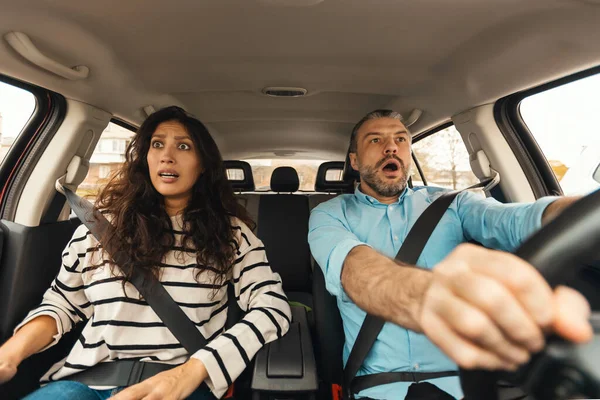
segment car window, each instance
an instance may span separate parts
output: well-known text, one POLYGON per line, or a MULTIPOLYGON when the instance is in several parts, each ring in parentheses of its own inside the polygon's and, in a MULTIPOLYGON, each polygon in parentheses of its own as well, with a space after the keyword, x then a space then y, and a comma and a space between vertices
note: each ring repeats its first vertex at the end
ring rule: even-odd
POLYGON ((521 116, 547 159, 565 195, 586 194, 600 187, 600 180, 596 174, 600 161, 600 74, 567 83, 524 98, 520 105, 521 116))
POLYGON ((273 170, 278 167, 283 166, 289 166, 294 168, 298 174, 300 183, 299 188, 300 191, 314 191, 314 187, 317 173, 320 165, 324 161, 318 160, 275 159, 255 159, 253 160, 243 160, 250 164, 252 168, 254 182, 257 191, 266 191, 270 190, 270 181, 273 170))
POLYGON ((135 132, 129 129, 123 127, 111 121, 103 132, 97 144, 90 160, 90 165, 87 176, 82 183, 78 186, 77 194, 81 196, 85 196, 92 202, 100 189, 106 184, 114 172, 118 170, 125 160, 125 151, 135 132))
MULTIPOLYGON (((479 179, 475 176, 470 167, 469 156, 464 143, 459 133, 453 125, 452 126, 441 129, 415 142, 412 147, 414 155, 422 169, 423 175, 429 186, 435 186, 453 189, 462 189, 472 185, 478 183, 479 179)), ((413 185, 418 186, 423 185, 423 180, 416 167, 413 167, 412 174, 413 185)))
POLYGON ((0 163, 2 162, 17 137, 25 126, 35 110, 36 102, 35 97, 31 92, 4 82, 0 82, 0 163))

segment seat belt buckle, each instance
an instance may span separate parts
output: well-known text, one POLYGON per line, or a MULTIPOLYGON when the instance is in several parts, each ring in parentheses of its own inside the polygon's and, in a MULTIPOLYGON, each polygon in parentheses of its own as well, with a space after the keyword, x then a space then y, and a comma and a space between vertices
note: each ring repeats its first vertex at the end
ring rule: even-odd
POLYGON ((226 399, 233 399, 234 397, 234 384, 230 385, 226 393, 223 398, 226 399))
POLYGON ((332 396, 332 400, 342 400, 343 398, 343 394, 341 385, 337 384, 332 384, 331 387, 332 396))

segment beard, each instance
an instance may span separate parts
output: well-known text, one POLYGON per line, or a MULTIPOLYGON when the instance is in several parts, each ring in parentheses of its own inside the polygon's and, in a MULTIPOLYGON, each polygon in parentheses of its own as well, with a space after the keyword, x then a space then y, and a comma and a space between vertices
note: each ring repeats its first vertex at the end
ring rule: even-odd
POLYGON ((410 175, 410 165, 407 167, 402 160, 395 156, 388 156, 378 162, 375 166, 363 165, 358 165, 361 182, 365 183, 375 191, 379 195, 383 197, 395 197, 404 191, 407 185, 408 178, 410 175), (398 181, 387 182, 378 175, 378 169, 392 158, 399 162, 402 175, 398 181))

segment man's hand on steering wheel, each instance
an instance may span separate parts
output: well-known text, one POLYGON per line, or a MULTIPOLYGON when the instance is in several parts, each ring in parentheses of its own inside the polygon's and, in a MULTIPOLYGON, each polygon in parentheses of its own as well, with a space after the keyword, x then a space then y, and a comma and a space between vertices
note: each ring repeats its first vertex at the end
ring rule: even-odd
POLYGON ((591 340, 593 333, 589 322, 590 306, 586 300, 578 291, 562 286, 553 291, 544 278, 533 266, 512 254, 485 249, 474 245, 465 244, 458 247, 433 270, 432 282, 425 295, 420 313, 420 324, 425 335, 461 367, 466 369, 515 370, 518 366, 527 362, 532 354, 541 350, 545 343, 545 333, 553 332, 568 340, 579 343, 591 340))

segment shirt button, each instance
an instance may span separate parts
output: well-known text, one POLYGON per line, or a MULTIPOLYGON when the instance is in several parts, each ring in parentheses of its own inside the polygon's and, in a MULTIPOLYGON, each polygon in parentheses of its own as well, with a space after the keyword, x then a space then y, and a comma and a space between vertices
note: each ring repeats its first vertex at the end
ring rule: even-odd
POLYGON ((392 211, 393 211, 394 207, 395 206, 389 206, 389 210, 392 211))
POLYGON ((419 370, 419 366, 420 367, 418 363, 416 364, 414 364, 414 368, 415 370, 419 370))
POLYGON ((397 241, 398 241, 398 236, 394 236, 394 240, 397 241))

